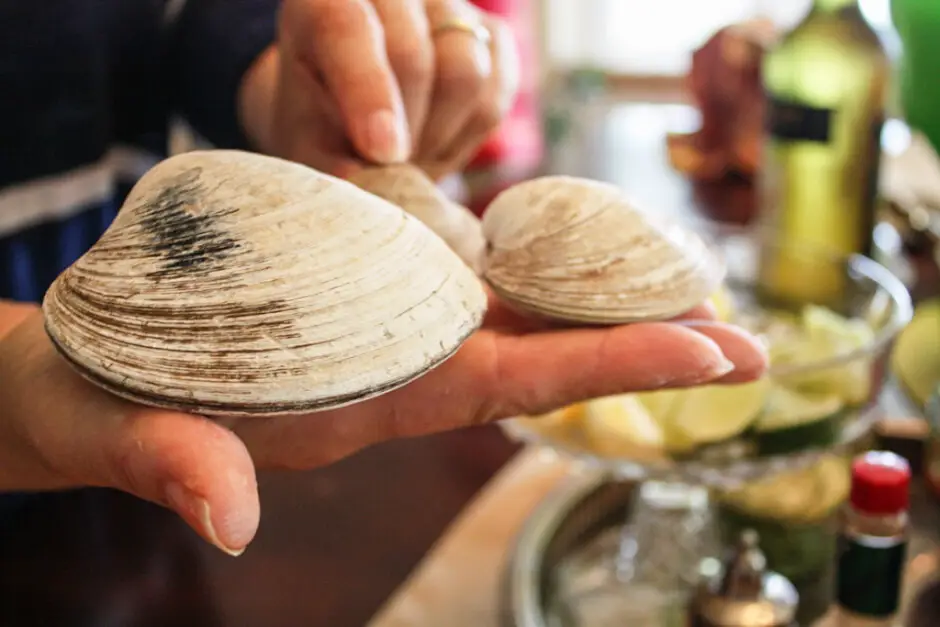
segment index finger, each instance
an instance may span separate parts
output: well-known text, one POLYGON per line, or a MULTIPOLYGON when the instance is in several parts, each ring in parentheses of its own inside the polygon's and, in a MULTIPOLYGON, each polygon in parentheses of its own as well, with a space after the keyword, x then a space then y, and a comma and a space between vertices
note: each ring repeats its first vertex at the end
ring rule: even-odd
POLYGON ((259 467, 309 468, 335 461, 369 445, 393 438, 418 436, 521 415, 538 415, 556 408, 602 396, 670 387, 685 387, 712 382, 735 369, 737 382, 759 378, 766 366, 766 358, 757 340, 727 325, 715 323, 704 333, 673 323, 647 323, 604 329, 579 329, 509 337, 483 330, 469 339, 453 357, 411 384, 371 400, 311 416, 274 417, 263 421, 245 420, 235 430, 244 440, 259 467))
POLYGON ((400 89, 387 55, 383 26, 373 6, 365 0, 306 0, 301 2, 286 3, 282 19, 284 35, 291 50, 314 76, 321 76, 340 110, 352 144, 365 158, 380 163, 400 162, 409 158, 410 142, 400 89))

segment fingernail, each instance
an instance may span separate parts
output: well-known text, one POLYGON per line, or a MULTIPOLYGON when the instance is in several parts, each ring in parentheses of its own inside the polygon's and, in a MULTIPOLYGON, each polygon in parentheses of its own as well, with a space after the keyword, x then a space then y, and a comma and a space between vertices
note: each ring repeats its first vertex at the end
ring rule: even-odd
POLYGON ((735 370, 736 367, 734 363, 727 359, 726 357, 722 356, 721 360, 715 363, 713 367, 709 369, 709 373, 712 377, 717 378, 728 374, 735 370))
POLYGON ((717 379, 730 373, 736 369, 736 365, 725 355, 718 343, 711 338, 703 334, 702 339, 706 340, 711 349, 709 358, 701 372, 704 381, 711 381, 717 379))
POLYGON ((407 161, 409 150, 409 140, 407 130, 402 119, 391 110, 382 110, 371 113, 365 123, 365 139, 370 148, 372 157, 383 163, 394 163, 407 161))
POLYGON ((171 507, 183 516, 189 522, 199 528, 208 541, 227 554, 236 557, 242 554, 246 548, 234 549, 227 545, 220 537, 213 522, 210 507, 207 500, 196 495, 178 483, 172 483, 166 488, 165 493, 167 500, 171 507))

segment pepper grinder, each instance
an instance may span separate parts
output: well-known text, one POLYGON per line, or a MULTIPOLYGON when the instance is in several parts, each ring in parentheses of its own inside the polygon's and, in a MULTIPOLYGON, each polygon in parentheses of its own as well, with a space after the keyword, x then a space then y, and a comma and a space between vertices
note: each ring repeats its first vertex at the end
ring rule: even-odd
POLYGON ((746 530, 742 534, 725 562, 711 558, 702 561, 699 568, 699 583, 689 608, 689 627, 797 627, 795 620, 799 597, 796 587, 784 576, 767 569, 766 558, 759 546, 758 534, 752 530, 746 530))

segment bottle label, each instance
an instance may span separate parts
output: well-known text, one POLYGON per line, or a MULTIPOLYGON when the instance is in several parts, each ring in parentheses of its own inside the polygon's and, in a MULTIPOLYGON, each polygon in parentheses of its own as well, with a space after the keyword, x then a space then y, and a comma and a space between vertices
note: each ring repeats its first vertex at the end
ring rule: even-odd
POLYGON ((830 139, 833 111, 830 109, 814 107, 801 103, 773 97, 768 95, 767 105, 766 124, 768 133, 779 141, 801 141, 827 143, 830 139))
POLYGON ((898 610, 906 555, 906 540, 902 538, 888 538, 840 534, 839 542, 836 591, 839 605, 850 611, 864 616, 881 617, 891 616, 898 610))

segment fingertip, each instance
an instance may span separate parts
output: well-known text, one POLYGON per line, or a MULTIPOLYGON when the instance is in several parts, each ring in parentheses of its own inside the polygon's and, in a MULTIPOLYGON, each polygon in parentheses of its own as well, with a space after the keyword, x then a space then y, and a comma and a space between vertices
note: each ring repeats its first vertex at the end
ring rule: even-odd
POLYGON ((232 507, 216 507, 211 504, 209 498, 205 498, 190 490, 180 483, 171 482, 166 488, 165 497, 168 505, 188 524, 206 540, 227 554, 234 557, 241 555, 256 533, 260 518, 260 509, 257 505, 256 492, 253 505, 246 503, 237 506, 240 510, 237 516, 225 515, 226 510, 232 507))
POLYGON ((723 376, 716 382, 725 383, 742 383, 758 379, 765 374, 769 366, 769 356, 765 346, 761 340, 740 327, 719 322, 695 320, 682 322, 681 325, 711 339, 719 346, 721 351, 734 365, 733 370, 723 376))
POLYGON ((674 387, 686 387, 705 384, 727 375, 735 366, 723 353, 719 344, 710 337, 675 323, 659 322, 635 324, 603 329, 580 329, 498 338, 500 372, 494 378, 498 397, 516 413, 537 414, 547 410, 596 397, 674 387))
POLYGON ((227 429, 205 418, 174 412, 144 410, 128 421, 115 449, 115 458, 120 467, 115 487, 129 491, 143 498, 167 505, 179 515, 203 538, 230 555, 239 555, 255 536, 260 520, 260 508, 255 471, 250 455, 241 440, 227 429))
POLYGON ((401 163, 408 159, 411 149, 410 135, 403 115, 389 109, 380 109, 367 114, 364 119, 356 123, 354 133, 359 150, 370 159, 383 164, 401 163))
POLYGON ((684 387, 709 383, 724 377, 735 371, 736 365, 723 350, 721 345, 706 334, 701 334, 683 325, 667 323, 648 323, 649 331, 643 330, 650 335, 648 342, 649 350, 661 353, 656 365, 670 378, 663 385, 670 387, 684 387))

